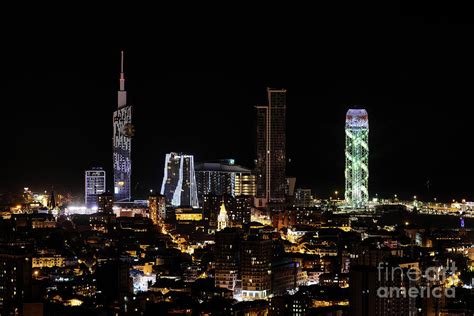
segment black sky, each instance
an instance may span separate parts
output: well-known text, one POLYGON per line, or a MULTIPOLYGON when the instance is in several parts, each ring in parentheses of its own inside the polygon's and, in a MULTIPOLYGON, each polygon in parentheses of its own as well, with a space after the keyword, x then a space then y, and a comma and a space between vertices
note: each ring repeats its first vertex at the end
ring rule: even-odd
POLYGON ((444 16, 426 17, 401 9, 390 14, 388 24, 379 16, 377 23, 354 29, 353 20, 336 26, 325 22, 320 29, 316 24, 294 25, 295 33, 280 32, 280 27, 259 33, 247 40, 245 33, 235 40, 228 34, 211 38, 198 37, 197 31, 169 42, 156 37, 156 45, 151 48, 117 42, 102 45, 56 46, 15 47, 3 52, 0 91, 2 112, 0 170, 1 174, 0 191, 20 191, 25 185, 39 191, 52 187, 82 195, 84 169, 94 166, 104 166, 111 181, 112 113, 116 107, 120 49, 125 49, 128 99, 133 106, 136 135, 133 141, 133 180, 138 198, 161 185, 164 153, 174 151, 193 153, 197 161, 222 158, 234 158, 241 164, 252 168, 255 154, 255 105, 265 102, 266 86, 287 88, 287 155, 291 160, 287 172, 297 177, 298 186, 313 188, 317 196, 327 196, 334 190, 344 191, 344 115, 349 107, 363 106, 369 111, 370 131, 370 192, 389 197, 395 193, 405 197, 474 199, 472 161, 471 157, 474 77, 471 44, 473 26, 457 24, 444 16))

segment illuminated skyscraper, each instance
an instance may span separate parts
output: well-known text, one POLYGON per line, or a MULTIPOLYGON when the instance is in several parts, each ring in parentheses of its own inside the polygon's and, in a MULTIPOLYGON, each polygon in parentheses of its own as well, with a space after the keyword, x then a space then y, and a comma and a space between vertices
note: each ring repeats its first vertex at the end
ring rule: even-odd
POLYGON ((368 176, 369 178, 368 161, 369 152, 368 141, 369 126, 368 123, 368 115, 365 109, 349 109, 346 115, 346 125, 345 129, 346 135, 345 160, 345 200, 348 206, 356 208, 362 208, 367 206, 368 200, 368 176))
POLYGON ((197 163, 195 169, 198 192, 198 197, 201 203, 204 195, 211 194, 221 195, 228 194, 233 196, 242 195, 255 195, 255 176, 251 174, 251 170, 235 164, 234 159, 227 159, 214 162, 197 163))
POLYGON ((257 197, 265 199, 268 202, 284 202, 286 189, 286 96, 286 90, 282 89, 281 90, 268 88, 268 105, 262 106, 257 106, 257 164, 256 168, 257 176, 257 197))
POLYGON ((95 169, 85 171, 85 204, 87 208, 97 207, 97 200, 98 196, 106 192, 106 175, 105 171, 101 168, 93 168, 95 169))
POLYGON ((166 196, 167 203, 168 203, 174 206, 186 206, 197 207, 199 206, 197 194, 197 188, 195 174, 193 155, 189 155, 174 153, 170 153, 166 155, 165 162, 164 175, 161 190, 161 194, 166 196))
POLYGON ((125 86, 125 81, 123 65, 123 52, 122 50, 121 59, 120 90, 118 92, 118 108, 113 114, 113 159, 114 181, 114 198, 116 202, 125 201, 129 201, 131 197, 131 141, 134 131, 132 123, 132 106, 127 105, 125 86))

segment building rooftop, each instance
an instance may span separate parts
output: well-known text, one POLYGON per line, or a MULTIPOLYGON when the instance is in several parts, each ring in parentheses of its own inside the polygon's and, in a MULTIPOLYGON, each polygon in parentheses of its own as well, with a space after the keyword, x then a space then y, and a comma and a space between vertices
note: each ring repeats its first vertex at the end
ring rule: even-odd
POLYGON ((368 115, 366 110, 364 109, 350 109, 347 111, 346 118, 346 127, 355 128, 368 128, 368 115))
POLYGON ((195 164, 195 171, 200 172, 208 171, 217 172, 225 172, 246 173, 251 173, 251 170, 247 168, 243 167, 239 165, 235 165, 232 160, 221 160, 223 161, 211 162, 204 162, 195 164))

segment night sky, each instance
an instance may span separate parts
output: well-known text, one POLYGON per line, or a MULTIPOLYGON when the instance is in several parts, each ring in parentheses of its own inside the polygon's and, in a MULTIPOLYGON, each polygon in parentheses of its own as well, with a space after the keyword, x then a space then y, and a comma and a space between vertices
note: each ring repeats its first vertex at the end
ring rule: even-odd
POLYGON ((332 27, 327 22, 322 29, 311 23, 305 25, 307 32, 293 36, 287 31, 278 34, 280 28, 267 31, 278 35, 267 41, 265 30, 247 40, 245 36, 202 38, 196 32, 169 42, 164 37, 152 50, 117 41, 109 45, 49 46, 30 48, 18 47, 3 53, 0 91, 2 112, 0 166, 0 192, 20 192, 25 185, 36 191, 54 188, 62 192, 71 192, 81 199, 84 169, 101 165, 107 170, 110 190, 112 177, 112 112, 116 109, 119 69, 120 48, 125 50, 126 87, 129 101, 134 107, 133 171, 132 177, 136 198, 143 198, 150 188, 158 190, 161 185, 165 152, 175 151, 194 154, 196 161, 235 157, 237 163, 252 168, 255 156, 255 105, 266 103, 266 86, 287 89, 287 139, 288 175, 297 176, 297 186, 312 188, 318 197, 326 197, 335 190, 344 191, 344 113, 353 106, 368 109, 370 129, 370 193, 389 198, 395 193, 406 198, 416 195, 423 199, 473 199, 472 132, 474 71, 471 44, 472 26, 452 24, 448 17, 429 18, 397 10, 390 17, 390 25, 364 27, 356 30, 349 24, 332 27))

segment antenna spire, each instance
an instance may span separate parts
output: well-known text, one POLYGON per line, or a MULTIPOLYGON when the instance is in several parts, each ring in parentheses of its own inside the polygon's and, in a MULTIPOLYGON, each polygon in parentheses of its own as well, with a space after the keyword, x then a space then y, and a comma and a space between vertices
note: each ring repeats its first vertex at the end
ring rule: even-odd
POLYGON ((121 51, 121 74, 125 73, 124 72, 124 53, 125 52, 121 51))
POLYGON ((124 66, 124 51, 121 51, 121 65, 120 82, 120 91, 124 91, 125 89, 125 83, 124 66))
POLYGON ((120 78, 119 82, 120 84, 120 88, 118 92, 118 108, 120 108, 126 106, 126 97, 125 84, 124 65, 124 51, 121 51, 121 63, 120 68, 121 66, 120 72, 120 78))

